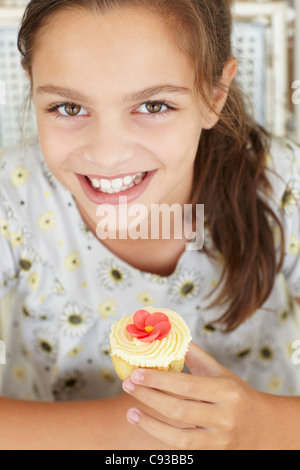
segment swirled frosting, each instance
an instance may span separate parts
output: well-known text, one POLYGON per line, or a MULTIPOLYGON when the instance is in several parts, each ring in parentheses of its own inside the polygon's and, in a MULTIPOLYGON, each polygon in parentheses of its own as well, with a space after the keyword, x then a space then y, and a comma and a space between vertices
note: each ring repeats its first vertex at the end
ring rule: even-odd
POLYGON ((171 329, 168 335, 162 339, 149 342, 143 342, 132 336, 127 332, 126 327, 133 323, 133 318, 134 314, 123 318, 112 325, 110 337, 111 354, 119 357, 130 364, 145 367, 168 367, 171 362, 182 359, 185 355, 188 349, 189 344, 192 340, 189 329, 182 317, 174 311, 166 309, 148 307, 144 309, 151 314, 158 311, 167 315, 171 323, 171 329))

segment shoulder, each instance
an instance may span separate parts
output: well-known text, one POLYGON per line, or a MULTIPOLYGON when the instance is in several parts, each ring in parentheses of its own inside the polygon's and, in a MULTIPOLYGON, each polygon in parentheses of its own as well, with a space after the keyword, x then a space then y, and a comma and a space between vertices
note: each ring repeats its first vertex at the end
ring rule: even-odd
POLYGON ((34 169, 35 175, 38 175, 43 165, 43 160, 39 145, 38 143, 31 146, 23 146, 19 145, 4 149, 0 153, 0 178, 1 188, 6 188, 13 187, 15 191, 19 188, 24 187, 29 177, 31 177, 34 169))
POLYGON ((46 192, 49 187, 57 184, 55 179, 48 169, 46 165, 38 142, 31 146, 16 146, 3 150, 0 154, 0 209, 4 210, 5 208, 10 207, 11 211, 17 210, 20 206, 33 203, 36 207, 41 201, 40 195, 42 191, 46 192))

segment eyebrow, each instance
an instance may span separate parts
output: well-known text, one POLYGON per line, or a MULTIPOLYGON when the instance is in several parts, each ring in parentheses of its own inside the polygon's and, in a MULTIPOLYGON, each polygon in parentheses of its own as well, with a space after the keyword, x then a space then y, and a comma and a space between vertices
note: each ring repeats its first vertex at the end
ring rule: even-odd
MULTIPOLYGON (((145 100, 145 101, 149 100, 152 96, 163 93, 182 94, 191 94, 192 92, 189 88, 173 85, 166 84, 168 85, 160 85, 152 87, 139 91, 126 95, 122 96, 120 101, 127 103, 145 100)), ((64 98, 69 100, 83 102, 87 104, 92 104, 92 99, 77 90, 70 88, 60 87, 52 85, 48 85, 44 86, 40 86, 36 90, 38 94, 43 94, 58 95, 64 98)))

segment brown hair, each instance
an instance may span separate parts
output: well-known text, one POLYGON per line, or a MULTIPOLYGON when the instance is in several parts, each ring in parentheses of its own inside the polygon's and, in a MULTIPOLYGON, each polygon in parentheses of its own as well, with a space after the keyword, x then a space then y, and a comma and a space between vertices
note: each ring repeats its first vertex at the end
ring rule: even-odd
MULTIPOLYGON (((265 162, 269 149, 270 135, 258 125, 246 111, 246 103, 234 81, 217 125, 212 130, 203 130, 195 162, 195 172, 193 192, 193 203, 205 204, 206 222, 214 248, 204 247, 205 254, 212 257, 222 256, 223 264, 222 275, 216 289, 221 288, 217 298, 211 306, 221 306, 225 308, 225 314, 218 320, 226 326, 226 331, 232 331, 262 306, 271 293, 277 272, 281 269, 284 253, 284 234, 279 220, 260 194, 270 197, 271 187, 265 172, 265 162), (281 235, 281 251, 278 261, 271 224, 279 227, 281 235)), ((90 10, 95 14, 104 13, 116 8, 145 7, 163 16, 180 48, 193 62, 196 76, 195 85, 198 94, 211 108, 213 88, 222 88, 221 80, 223 68, 232 55, 231 44, 232 19, 231 10, 231 1, 227 0, 32 0, 26 8, 19 33, 18 47, 22 55, 22 65, 32 75, 31 66, 35 45, 47 23, 57 11, 69 8, 82 8, 90 10)))

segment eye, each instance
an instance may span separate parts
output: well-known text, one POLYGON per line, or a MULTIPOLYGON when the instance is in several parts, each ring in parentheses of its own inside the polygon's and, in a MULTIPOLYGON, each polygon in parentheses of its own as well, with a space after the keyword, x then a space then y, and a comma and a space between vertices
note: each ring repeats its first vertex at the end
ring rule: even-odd
POLYGON ((149 103, 145 103, 137 109, 137 111, 143 114, 157 114, 162 113, 166 111, 171 109, 169 106, 162 102, 147 102, 149 103))
POLYGON ((46 109, 47 114, 48 113, 53 113, 56 119, 57 118, 68 118, 84 116, 88 115, 90 114, 81 107, 81 106, 74 103, 63 102, 63 103, 56 104, 46 109))
POLYGON ((74 104, 73 104, 70 103, 66 104, 57 108, 58 111, 64 116, 71 116, 71 117, 83 115, 87 115, 88 113, 84 111, 84 110, 81 106, 74 104), (82 110, 82 114, 81 112, 82 110))

